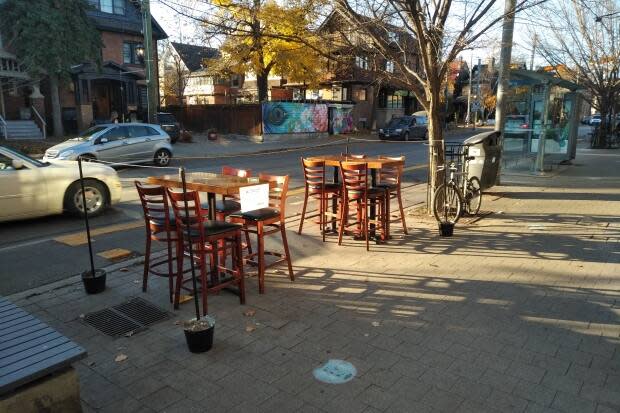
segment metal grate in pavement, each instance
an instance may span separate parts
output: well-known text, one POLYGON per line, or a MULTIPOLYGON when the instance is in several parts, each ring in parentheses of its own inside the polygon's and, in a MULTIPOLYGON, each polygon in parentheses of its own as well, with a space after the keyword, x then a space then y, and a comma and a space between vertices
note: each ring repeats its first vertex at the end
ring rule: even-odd
POLYGON ((85 314, 84 321, 88 324, 105 334, 112 337, 118 337, 132 334, 146 329, 151 325, 159 321, 169 318, 170 314, 148 302, 140 298, 135 298, 127 302, 108 308, 98 311, 85 314))

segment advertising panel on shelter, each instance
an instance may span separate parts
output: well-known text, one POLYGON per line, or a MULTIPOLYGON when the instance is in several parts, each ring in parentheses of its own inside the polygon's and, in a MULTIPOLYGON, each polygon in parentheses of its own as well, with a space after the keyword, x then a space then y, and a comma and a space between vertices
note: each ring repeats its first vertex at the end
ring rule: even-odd
POLYGON ((262 104, 263 118, 263 130, 265 134, 315 133, 324 132, 328 132, 328 108, 326 104, 303 103, 287 102, 265 102, 262 104))

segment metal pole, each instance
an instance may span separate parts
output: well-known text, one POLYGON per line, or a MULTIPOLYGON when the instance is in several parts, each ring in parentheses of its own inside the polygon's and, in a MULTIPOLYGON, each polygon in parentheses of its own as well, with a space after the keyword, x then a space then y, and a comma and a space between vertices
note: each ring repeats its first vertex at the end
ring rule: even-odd
MULTIPOLYGON (((180 167, 179 172, 181 177, 183 194, 185 214, 186 226, 186 235, 188 239, 188 243, 190 259, 190 263, 192 278, 195 308, 196 316, 196 320, 200 320, 200 311, 198 299, 198 295, 196 278, 194 261, 193 250, 193 245, 191 237, 190 227, 189 206, 188 208, 187 193, 185 170, 184 167, 180 167)), ((203 288, 207 288, 204 285, 203 288)))
POLYGON ((82 197, 83 208, 87 237, 89 251, 89 255, 91 271, 91 276, 95 277, 95 269, 93 255, 92 244, 89 223, 87 207, 85 191, 83 174, 82 167, 82 159, 78 155, 78 164, 82 197))
POLYGON ((500 61, 500 65, 496 105, 495 124, 495 131, 501 132, 498 144, 500 147, 500 159, 495 182, 496 184, 500 184, 501 164, 501 160, 503 156, 503 134, 505 123, 505 92, 509 89, 510 70, 511 56, 513 40, 514 26, 514 12, 516 5, 516 0, 505 0, 505 7, 504 11, 505 15, 503 25, 500 61))
POLYGON ((156 79, 153 55, 152 23, 150 11, 150 0, 142 0, 143 25, 144 39, 144 51, 146 70, 147 94, 147 103, 148 123, 156 123, 155 115, 157 108, 157 86, 154 79, 156 79))
POLYGON ((466 126, 469 126, 470 120, 471 122, 471 100, 472 88, 473 66, 473 49, 470 57, 469 74, 469 90, 467 104, 466 126))
POLYGON ((477 104, 476 107, 474 122, 474 125, 473 129, 475 130, 477 121, 478 119, 478 115, 480 104, 481 84, 480 86, 481 78, 481 58, 478 58, 477 82, 476 101, 477 104))

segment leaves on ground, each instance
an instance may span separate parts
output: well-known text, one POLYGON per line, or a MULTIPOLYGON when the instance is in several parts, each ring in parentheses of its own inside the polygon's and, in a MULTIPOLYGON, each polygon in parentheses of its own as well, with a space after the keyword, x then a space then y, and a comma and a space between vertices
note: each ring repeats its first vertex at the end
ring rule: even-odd
POLYGON ((123 362, 128 359, 128 356, 126 355, 121 353, 116 356, 114 360, 115 362, 119 363, 123 362))
POLYGON ((251 317, 255 315, 256 314, 256 310, 252 309, 249 309, 245 311, 244 310, 243 315, 247 317, 251 317))

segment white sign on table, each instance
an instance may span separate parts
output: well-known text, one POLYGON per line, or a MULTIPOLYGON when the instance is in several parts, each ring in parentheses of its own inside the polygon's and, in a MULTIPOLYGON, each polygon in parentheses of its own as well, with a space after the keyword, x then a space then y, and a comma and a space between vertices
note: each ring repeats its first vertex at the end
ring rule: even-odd
POLYGON ((261 185, 256 185, 239 188, 239 192, 241 207, 241 212, 245 212, 269 207, 269 184, 259 184, 261 185))

